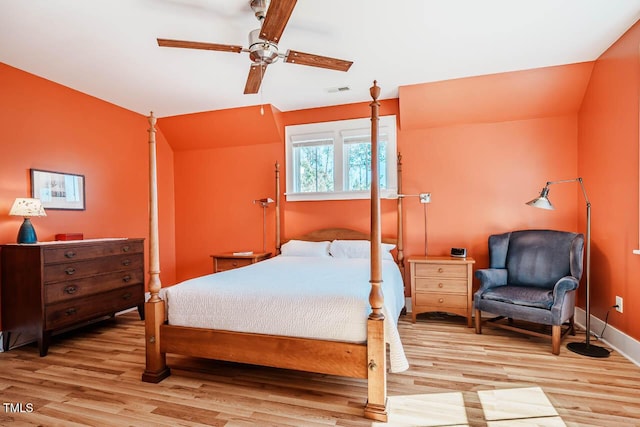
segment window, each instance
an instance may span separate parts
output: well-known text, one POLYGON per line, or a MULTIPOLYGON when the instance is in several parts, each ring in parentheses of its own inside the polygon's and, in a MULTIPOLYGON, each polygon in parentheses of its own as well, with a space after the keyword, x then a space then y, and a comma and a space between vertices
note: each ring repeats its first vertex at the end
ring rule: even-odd
MULTIPOLYGON (((370 118, 290 126, 286 126, 286 146, 287 177, 286 196, 288 201, 318 200, 361 199, 370 198, 371 174, 371 141, 370 118)), ((378 145, 379 179, 382 197, 393 197, 397 192, 396 136, 396 116, 383 116, 379 122, 378 145)))

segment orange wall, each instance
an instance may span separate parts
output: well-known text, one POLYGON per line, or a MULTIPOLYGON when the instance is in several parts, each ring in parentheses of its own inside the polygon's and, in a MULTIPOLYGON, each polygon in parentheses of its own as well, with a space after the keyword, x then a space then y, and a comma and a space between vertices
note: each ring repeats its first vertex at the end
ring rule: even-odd
MULTIPOLYGON (((553 193, 559 209, 552 215, 526 206, 525 202, 536 196, 547 180, 574 177, 577 172, 577 113, 521 120, 460 124, 429 127, 429 116, 424 117, 425 129, 415 116, 412 120, 417 129, 399 129, 398 146, 403 156, 404 193, 432 192, 432 203, 427 206, 429 254, 447 254, 452 245, 466 247, 481 267, 487 264, 487 234, 519 228, 552 227, 577 230, 577 190, 570 188, 559 188, 553 193)), ((209 255, 220 251, 260 250, 262 238, 262 210, 251 202, 257 198, 274 196, 273 164, 277 159, 281 163, 282 189, 284 193, 284 144, 282 140, 253 145, 241 136, 235 139, 235 146, 228 145, 233 136, 226 135, 218 148, 216 138, 211 138, 211 149, 179 151, 175 152, 177 279, 181 280, 210 272, 212 267, 209 255)), ((287 202, 283 196, 283 237, 290 238, 320 227, 345 226, 366 231, 369 227, 369 204, 367 200, 311 202, 287 202)), ((371 114, 368 102, 282 113, 282 125, 367 117, 371 114)), ((405 199, 405 247, 407 256, 424 253, 424 227, 423 206, 413 197, 405 199)), ((384 200, 382 204, 383 234, 395 235, 396 219, 395 200, 384 200)), ((170 118, 172 126, 180 126, 179 119, 190 125, 191 138, 199 132, 191 115, 170 118)), ((400 114, 398 100, 382 101, 381 115, 400 114)), ((273 250, 274 213, 268 208, 269 250, 273 250)), ((575 69, 586 86, 584 65, 575 69)), ((542 108, 536 108, 538 117, 550 113, 542 108)), ((478 79, 477 84, 486 88, 487 79, 478 79)), ((210 112, 206 121, 215 120, 216 112, 210 112)), ((411 110, 412 106, 401 99, 404 108, 411 110)), ((203 134, 211 124, 202 123, 203 134)), ((183 146, 181 139, 169 144, 183 146)), ((442 105, 455 113, 455 106, 442 105)), ((501 98, 494 98, 491 102, 500 103, 501 98)), ((248 120, 243 110, 240 118, 248 120)), ((260 122, 259 118, 252 123, 256 127, 260 122)), ((523 108, 531 109, 530 105, 523 103, 523 108)))
POLYGON ((615 305, 615 295, 624 298, 624 314, 612 310, 608 320, 613 326, 635 338, 640 340, 640 255, 633 255, 632 251, 639 248, 639 214, 638 209, 639 181, 639 142, 640 46, 640 22, 636 24, 597 60, 579 116, 579 172, 583 177, 592 205, 592 266, 591 313, 602 320, 610 306, 615 305))
MULTIPOLYGON (((66 232, 82 232, 85 238, 116 237, 148 237, 148 122, 143 116, 0 63, 0 199, 0 243, 15 243, 22 219, 7 215, 15 197, 30 197, 30 168, 67 172, 85 175, 86 189, 86 211, 49 210, 46 217, 32 219, 40 241, 54 240, 54 234, 66 232)), ((175 280, 173 248, 173 195, 171 190, 163 193, 161 199, 164 222, 161 232, 166 246, 162 256, 163 272, 171 282, 175 280)), ((161 134, 158 139, 159 164, 164 170, 160 178, 163 188, 173 189, 172 153, 161 134)))

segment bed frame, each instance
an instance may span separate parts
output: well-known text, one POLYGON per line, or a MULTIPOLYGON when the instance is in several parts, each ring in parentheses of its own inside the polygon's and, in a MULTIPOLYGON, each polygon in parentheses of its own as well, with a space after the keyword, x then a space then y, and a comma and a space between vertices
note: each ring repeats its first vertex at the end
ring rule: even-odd
MULTIPOLYGON (((244 333, 169 325, 165 320, 165 302, 160 296, 157 189, 155 127, 156 120, 152 112, 149 117, 150 207, 149 264, 149 286, 150 298, 145 304, 145 329, 146 365, 141 381, 158 383, 171 374, 166 362, 166 353, 173 353, 191 356, 350 377, 368 379, 368 399, 364 409, 364 417, 387 422, 386 347, 384 337, 384 317, 382 310, 384 299, 381 288, 382 280, 381 224, 378 163, 372 161, 371 212, 371 226, 370 235, 343 229, 322 230, 303 237, 309 240, 355 239, 371 239, 371 288, 369 300, 372 310, 367 322, 367 342, 360 344, 249 333, 244 333)), ((379 87, 375 81, 370 90, 372 158, 378 158, 379 87)), ((398 197, 398 238, 395 242, 398 249, 397 260, 404 278, 404 259, 402 237, 402 197, 398 197)), ((280 251, 280 201, 279 168, 276 163, 276 250, 280 251)))

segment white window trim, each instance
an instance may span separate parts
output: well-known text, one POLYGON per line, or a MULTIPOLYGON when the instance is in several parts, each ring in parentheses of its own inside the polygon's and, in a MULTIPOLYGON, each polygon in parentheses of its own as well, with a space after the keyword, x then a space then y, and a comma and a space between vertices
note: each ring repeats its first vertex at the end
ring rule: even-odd
MULTIPOLYGON (((286 156, 286 186, 285 195, 287 201, 349 200, 356 199, 370 199, 370 191, 347 191, 319 192, 294 192, 294 177, 295 169, 293 165, 294 161, 293 146, 295 141, 299 141, 306 135, 312 134, 325 135, 333 135, 334 144, 334 188, 342 188, 344 179, 343 164, 343 137, 352 135, 357 131, 365 128, 370 130, 371 122, 370 118, 355 119, 287 126, 285 130, 286 156)), ((396 119, 395 115, 379 117, 379 134, 387 134, 387 160, 386 164, 387 188, 380 190, 380 197, 385 198, 392 198, 397 197, 397 140, 396 119)))

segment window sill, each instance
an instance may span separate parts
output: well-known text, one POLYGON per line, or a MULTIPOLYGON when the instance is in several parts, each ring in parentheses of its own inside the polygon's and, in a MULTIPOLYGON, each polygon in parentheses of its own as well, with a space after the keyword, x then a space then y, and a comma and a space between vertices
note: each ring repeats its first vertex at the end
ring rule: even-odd
MULTIPOLYGON (((334 192, 312 193, 285 193, 286 202, 311 201, 347 200, 355 200, 370 199, 370 191, 352 191, 350 192, 334 192)), ((388 190, 380 190, 380 197, 383 199, 390 199, 397 198, 397 190, 393 189, 388 190)))

